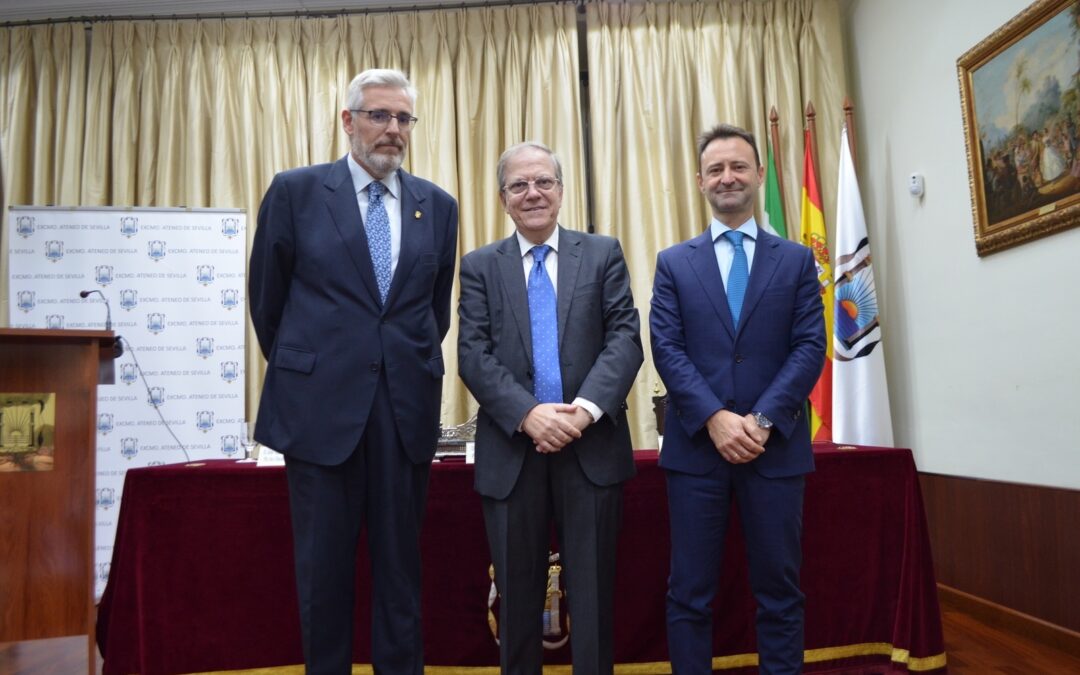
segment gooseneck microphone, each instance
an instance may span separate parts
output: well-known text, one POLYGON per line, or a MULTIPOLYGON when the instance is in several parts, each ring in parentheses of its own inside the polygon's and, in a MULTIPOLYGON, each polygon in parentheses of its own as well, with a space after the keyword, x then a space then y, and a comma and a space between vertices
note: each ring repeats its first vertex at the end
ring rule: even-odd
POLYGON ((79 293, 80 298, 86 299, 88 297, 92 294, 98 294, 103 300, 106 307, 106 315, 105 330, 112 330, 111 317, 111 309, 110 304, 107 298, 100 290, 93 289, 91 290, 84 290, 79 293))
MULTIPOLYGON (((123 355, 125 350, 124 346, 127 345, 127 351, 131 356, 137 371, 146 389, 148 396, 150 396, 150 388, 142 369, 136 357, 135 352, 128 341, 120 335, 115 335, 114 357, 119 358, 123 355)), ((176 435, 161 411, 160 407, 155 404, 153 406, 164 427, 176 442, 187 462, 191 461, 185 446, 176 435)), ((105 330, 112 330, 110 305, 107 297, 100 290, 99 289, 84 290, 79 293, 80 298, 85 299, 92 294, 98 294, 104 301, 106 308, 106 317, 105 330)))

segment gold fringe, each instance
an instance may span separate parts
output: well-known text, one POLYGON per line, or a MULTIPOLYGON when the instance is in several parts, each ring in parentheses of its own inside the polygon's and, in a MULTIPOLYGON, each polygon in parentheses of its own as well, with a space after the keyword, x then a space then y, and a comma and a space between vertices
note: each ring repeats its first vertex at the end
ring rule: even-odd
MULTIPOLYGON (((889 643, 877 642, 805 650, 804 662, 811 663, 866 656, 889 656, 892 662, 906 665, 910 672, 920 672, 943 668, 947 661, 945 653, 924 657, 911 657, 909 650, 897 648, 889 643)), ((671 675, 672 670, 670 662, 615 664, 615 675, 671 675)), ((499 675, 499 668, 495 666, 430 666, 425 666, 425 675, 499 675)), ((206 672, 192 675, 304 675, 303 665, 294 665, 253 669, 206 672)), ((758 665, 758 655, 753 653, 713 657, 712 669, 724 670, 758 665)), ((568 665, 548 665, 543 668, 544 675, 572 675, 572 667, 568 665)), ((352 675, 374 675, 373 667, 368 664, 353 664, 352 675)))

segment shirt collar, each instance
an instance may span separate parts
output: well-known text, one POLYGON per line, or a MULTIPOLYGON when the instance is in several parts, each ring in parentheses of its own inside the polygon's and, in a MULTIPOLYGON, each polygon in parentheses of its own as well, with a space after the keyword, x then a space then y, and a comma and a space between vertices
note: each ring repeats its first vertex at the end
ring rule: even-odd
MULTIPOLYGON (((358 163, 355 160, 350 151, 347 155, 347 161, 355 191, 357 194, 366 189, 375 179, 358 163)), ((399 172, 395 171, 389 175, 382 179, 381 181, 393 197, 399 198, 400 184, 399 172)))
MULTIPOLYGON (((533 247, 537 245, 525 238, 520 232, 515 230, 516 235, 522 257, 529 253, 533 247)), ((551 235, 543 244, 550 246, 557 254, 558 251, 559 232, 560 227, 556 226, 551 235)))
MULTIPOLYGON (((759 229, 756 223, 754 216, 752 216, 734 231, 742 232, 743 234, 756 242, 759 235, 759 229)), ((711 240, 715 243, 722 234, 730 229, 728 226, 722 223, 718 219, 713 218, 710 225, 711 240)))

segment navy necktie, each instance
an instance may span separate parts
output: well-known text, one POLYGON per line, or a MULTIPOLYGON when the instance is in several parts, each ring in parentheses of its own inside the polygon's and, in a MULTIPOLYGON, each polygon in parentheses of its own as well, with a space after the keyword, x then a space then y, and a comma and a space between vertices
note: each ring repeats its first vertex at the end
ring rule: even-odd
POLYGON ((748 263, 743 244, 744 233, 732 230, 722 233, 732 243, 734 250, 734 255, 729 273, 726 294, 734 325, 737 327, 748 282, 748 263))
POLYGON ((368 186, 369 196, 367 215, 364 223, 371 257, 378 286, 381 302, 386 302, 391 280, 391 239, 389 218, 382 197, 387 190, 386 186, 379 181, 374 181, 368 186))
POLYGON ((534 376, 534 394, 540 403, 562 403, 563 398, 559 350, 556 296, 554 287, 544 265, 544 258, 552 249, 547 244, 532 247, 533 263, 528 280, 528 298, 532 341, 534 376))

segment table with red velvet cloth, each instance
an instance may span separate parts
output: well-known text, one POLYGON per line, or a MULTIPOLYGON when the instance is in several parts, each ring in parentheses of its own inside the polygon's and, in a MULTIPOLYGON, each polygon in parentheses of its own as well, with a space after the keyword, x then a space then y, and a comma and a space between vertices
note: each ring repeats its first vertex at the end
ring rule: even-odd
MULTIPOLYGON (((193 673, 294 665, 302 662, 291 549, 285 470, 223 460, 202 463, 133 469, 127 474, 108 584, 99 609, 97 633, 106 673, 193 673)), ((936 588, 921 496, 913 459, 909 450, 864 448, 855 450, 825 449, 816 453, 817 471, 808 477, 805 501, 803 587, 806 594, 806 672, 853 672, 928 671, 944 668, 945 658, 936 588)), ((472 467, 456 461, 433 466, 423 538, 423 624, 427 672, 442 675, 497 672, 498 650, 488 626, 489 560, 479 498, 472 488, 472 467)), ((665 482, 654 452, 637 452, 638 475, 626 485, 616 584, 615 631, 617 672, 626 674, 669 673, 664 622, 669 545, 665 482)), ((734 518, 715 606, 715 668, 724 673, 753 672, 755 664, 754 605, 749 592, 742 531, 734 518)), ((355 663, 370 663, 368 564, 363 543, 357 573, 355 663)), ((547 664, 569 663, 568 645, 546 652, 547 664)))

